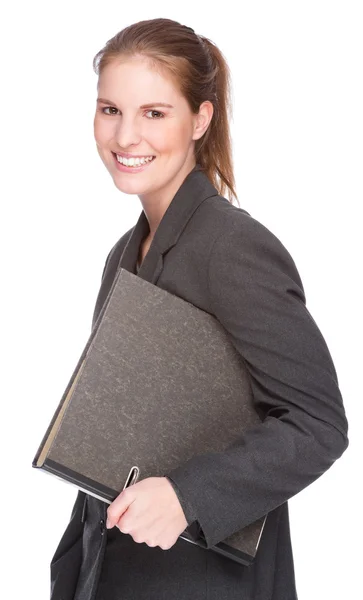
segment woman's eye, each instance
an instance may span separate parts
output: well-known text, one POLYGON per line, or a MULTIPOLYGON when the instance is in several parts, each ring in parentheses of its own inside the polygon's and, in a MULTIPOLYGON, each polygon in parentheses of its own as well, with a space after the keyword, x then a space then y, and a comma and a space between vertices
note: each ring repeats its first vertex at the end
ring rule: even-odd
POLYGON ((162 116, 157 118, 163 118, 164 116, 164 114, 163 113, 156 110, 150 110, 146 112, 157 113, 159 115, 160 115, 162 116))
MULTIPOLYGON (((115 111, 119 110, 114 107, 104 107, 106 108, 102 109, 102 113, 103 112, 108 109, 115 110, 115 111)), ((104 114, 108 114, 110 113, 106 113, 104 114)), ((111 113, 114 114, 116 113, 111 113)))

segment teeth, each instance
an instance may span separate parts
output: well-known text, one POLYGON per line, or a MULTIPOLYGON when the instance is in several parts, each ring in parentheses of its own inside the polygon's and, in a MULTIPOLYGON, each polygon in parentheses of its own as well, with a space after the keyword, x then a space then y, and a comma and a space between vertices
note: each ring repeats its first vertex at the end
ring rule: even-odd
POLYGON ((116 155, 118 162, 126 166, 132 167, 135 166, 139 166, 146 163, 150 162, 153 158, 153 156, 137 158, 129 158, 129 159, 116 155))

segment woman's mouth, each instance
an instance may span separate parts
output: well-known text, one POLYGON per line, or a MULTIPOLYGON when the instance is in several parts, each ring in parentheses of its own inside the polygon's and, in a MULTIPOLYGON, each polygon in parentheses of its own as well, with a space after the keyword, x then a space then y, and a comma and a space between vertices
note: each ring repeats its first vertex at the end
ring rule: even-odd
POLYGON ((132 165, 124 164, 118 160, 116 153, 112 152, 116 165, 117 169, 122 172, 133 173, 133 172, 137 173, 144 170, 154 161, 156 157, 154 155, 151 161, 148 156, 144 158, 146 159, 143 165, 141 162, 139 165, 132 165))

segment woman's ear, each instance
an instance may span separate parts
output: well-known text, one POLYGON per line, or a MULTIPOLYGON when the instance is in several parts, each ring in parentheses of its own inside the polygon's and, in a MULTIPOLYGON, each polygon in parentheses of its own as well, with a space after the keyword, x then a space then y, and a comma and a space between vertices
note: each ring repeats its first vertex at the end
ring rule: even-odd
POLYGON ((213 104, 209 101, 205 101, 200 105, 199 112, 195 117, 193 140, 197 140, 200 139, 208 128, 210 123, 213 116, 214 109, 213 104))

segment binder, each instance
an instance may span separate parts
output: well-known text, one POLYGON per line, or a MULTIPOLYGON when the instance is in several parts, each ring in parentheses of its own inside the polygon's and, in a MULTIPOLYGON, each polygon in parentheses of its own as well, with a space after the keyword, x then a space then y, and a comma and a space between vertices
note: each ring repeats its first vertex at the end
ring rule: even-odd
MULTIPOLYGON (((183 299, 139 277, 123 268, 119 268, 86 344, 33 460, 32 466, 70 483, 79 489, 110 504, 123 489, 144 478, 162 476, 197 454, 222 451, 237 441, 244 431, 261 421, 254 407, 248 371, 241 356, 234 347, 226 331, 215 317, 183 299)), ((244 565, 250 565, 256 554, 266 519, 265 516, 209 548, 244 565)), ((180 536, 183 540, 206 548, 205 537, 194 521, 180 536)))

